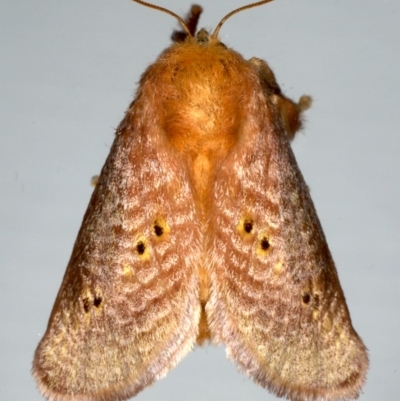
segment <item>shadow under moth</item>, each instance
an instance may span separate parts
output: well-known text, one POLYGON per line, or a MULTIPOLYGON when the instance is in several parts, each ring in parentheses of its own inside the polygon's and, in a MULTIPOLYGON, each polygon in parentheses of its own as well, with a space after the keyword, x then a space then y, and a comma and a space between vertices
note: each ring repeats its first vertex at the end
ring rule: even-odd
POLYGON ((174 33, 172 45, 143 74, 136 95, 117 130, 115 139, 90 201, 45 333, 34 355, 33 373, 42 394, 50 401, 105 401, 126 400, 165 375, 198 343, 225 344, 228 358, 256 382, 276 395, 293 401, 348 400, 359 397, 368 365, 367 349, 353 328, 334 264, 308 190, 294 157, 289 142, 301 127, 301 113, 310 106, 311 99, 305 95, 296 103, 284 96, 266 61, 256 58, 248 60, 218 41, 218 32, 224 21, 236 12, 271 1, 265 0, 232 11, 220 23, 212 35, 203 29, 195 33, 202 7, 194 5, 185 21, 170 11, 141 1, 134 1, 169 13, 180 21, 184 31, 174 33))

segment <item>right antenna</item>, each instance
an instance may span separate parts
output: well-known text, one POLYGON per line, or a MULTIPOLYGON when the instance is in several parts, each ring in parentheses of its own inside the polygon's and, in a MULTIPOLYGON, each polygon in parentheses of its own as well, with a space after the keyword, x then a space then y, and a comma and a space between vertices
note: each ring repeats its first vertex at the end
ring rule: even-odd
POLYGON ((222 19, 217 26, 213 33, 212 38, 216 39, 218 36, 219 31, 224 23, 229 18, 233 15, 244 10, 258 6, 259 6, 270 2, 274 0, 265 0, 253 3, 240 7, 234 10, 229 13, 224 17, 222 19))

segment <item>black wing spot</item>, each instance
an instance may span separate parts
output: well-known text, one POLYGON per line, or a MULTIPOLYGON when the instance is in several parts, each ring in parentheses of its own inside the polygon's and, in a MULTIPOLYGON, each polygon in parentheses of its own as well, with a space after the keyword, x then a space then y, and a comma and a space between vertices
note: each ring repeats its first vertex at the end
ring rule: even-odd
POLYGON ((309 304, 310 300, 311 302, 311 297, 309 293, 305 293, 302 297, 302 300, 304 304, 309 304))
POLYGON ((88 313, 90 309, 90 302, 88 298, 86 297, 82 299, 83 307, 85 312, 88 313))
POLYGON ((164 231, 163 227, 157 223, 155 223, 154 227, 154 231, 157 236, 159 237, 163 235, 164 231))
POLYGON ((255 228, 254 219, 247 215, 246 216, 242 216, 238 223, 236 227, 238 233, 244 240, 249 241, 253 238, 254 230, 255 232, 255 228))
POLYGON ((265 251, 269 249, 270 245, 270 244, 267 238, 265 237, 264 236, 261 240, 260 245, 262 250, 265 251))
POLYGON ((243 227, 245 231, 245 232, 250 233, 251 233, 251 232, 253 228, 253 223, 250 221, 245 221, 243 225, 243 227))
POLYGON ((318 309, 320 306, 320 299, 318 294, 315 294, 314 297, 314 304, 316 309, 318 309))
POLYGON ((168 226, 167 222, 164 217, 158 216, 153 222, 153 227, 152 225, 153 232, 157 238, 157 239, 161 239, 165 240, 167 236, 170 231, 169 224, 168 226))
POLYGON ((95 307, 97 308, 101 305, 102 301, 102 297, 98 295, 96 295, 93 302, 95 307))
POLYGON ((146 246, 145 245, 141 240, 136 246, 137 251, 139 255, 143 255, 146 249, 146 246))

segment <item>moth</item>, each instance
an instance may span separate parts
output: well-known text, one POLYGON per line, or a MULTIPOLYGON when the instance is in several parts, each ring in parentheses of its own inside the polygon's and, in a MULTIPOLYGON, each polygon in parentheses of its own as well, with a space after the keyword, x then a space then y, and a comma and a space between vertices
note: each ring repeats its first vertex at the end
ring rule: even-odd
POLYGON ((195 34, 202 7, 193 5, 186 22, 169 10, 136 0, 140 3, 167 12, 179 20, 184 30, 173 35, 174 43, 143 73, 136 96, 117 130, 115 140, 94 190, 48 323, 48 328, 35 353, 32 371, 42 394, 51 401, 99 401, 126 400, 165 375, 198 343, 225 344, 228 358, 256 382, 276 395, 293 401, 348 400, 359 397, 368 365, 367 349, 353 327, 338 276, 310 195, 290 147, 290 141, 301 127, 301 113, 310 106, 311 99, 305 95, 295 102, 284 96, 269 65, 258 57, 247 60, 218 40, 218 33, 224 21, 238 11, 272 1, 266 0, 234 10, 223 19, 211 36, 204 28, 195 34))

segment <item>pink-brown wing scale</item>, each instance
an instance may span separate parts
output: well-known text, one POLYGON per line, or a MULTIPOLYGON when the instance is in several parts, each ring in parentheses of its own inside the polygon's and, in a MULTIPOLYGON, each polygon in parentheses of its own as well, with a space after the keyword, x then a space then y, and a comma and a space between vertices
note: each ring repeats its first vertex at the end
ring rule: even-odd
POLYGON ((238 142, 222 165, 215 182, 215 201, 210 231, 211 242, 209 270, 211 279, 211 298, 206 308, 213 341, 226 344, 228 357, 257 382, 279 396, 285 396, 294 401, 341 400, 357 398, 364 380, 368 361, 365 347, 352 326, 343 294, 331 256, 306 185, 296 163, 286 136, 282 129, 273 105, 254 95, 248 102, 248 118, 241 128, 238 142))
POLYGON ((48 328, 35 354, 33 373, 43 394, 50 400, 125 400, 167 373, 192 347, 196 340, 200 310, 198 291, 197 259, 199 255, 199 233, 192 194, 185 167, 179 155, 167 145, 162 130, 154 121, 154 112, 150 99, 140 96, 133 104, 119 128, 112 148, 95 189, 73 250, 72 256, 50 318, 48 328))

